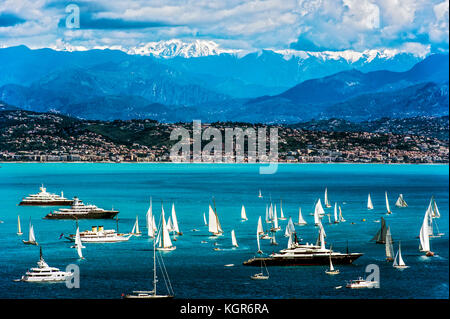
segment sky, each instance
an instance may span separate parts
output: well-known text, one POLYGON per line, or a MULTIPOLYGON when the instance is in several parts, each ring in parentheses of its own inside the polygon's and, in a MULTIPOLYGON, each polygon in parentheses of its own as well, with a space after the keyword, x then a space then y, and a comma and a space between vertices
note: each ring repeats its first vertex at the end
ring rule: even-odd
POLYGON ((199 39, 215 41, 223 48, 245 50, 270 49, 292 49, 310 51, 333 51, 350 50, 361 51, 369 49, 398 49, 411 52, 448 52, 449 42, 449 0, 237 0, 128 0, 68 1, 34 0, 0 0, 0 47, 23 45, 33 48, 71 48, 118 47, 127 48, 139 46, 149 42, 173 39, 180 39, 186 42, 199 39), (70 28, 74 21, 66 9, 69 4, 75 4, 79 10, 79 28, 70 28))

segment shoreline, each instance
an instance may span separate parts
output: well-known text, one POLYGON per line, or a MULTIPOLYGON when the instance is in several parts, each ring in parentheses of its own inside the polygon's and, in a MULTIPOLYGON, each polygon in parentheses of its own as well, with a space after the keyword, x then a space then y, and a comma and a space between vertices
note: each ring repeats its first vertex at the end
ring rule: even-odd
POLYGON ((62 161, 48 162, 26 161, 0 161, 0 164, 9 164, 7 163, 16 164, 137 164, 144 165, 151 164, 149 165, 160 164, 206 164, 229 165, 268 165, 272 164, 285 165, 340 165, 406 165, 437 165, 448 166, 450 163, 375 163, 353 162, 286 162, 281 162, 275 163, 271 162, 257 163, 249 163, 245 162, 241 163, 208 162, 113 162, 115 161, 107 162, 98 162, 76 161, 62 161))

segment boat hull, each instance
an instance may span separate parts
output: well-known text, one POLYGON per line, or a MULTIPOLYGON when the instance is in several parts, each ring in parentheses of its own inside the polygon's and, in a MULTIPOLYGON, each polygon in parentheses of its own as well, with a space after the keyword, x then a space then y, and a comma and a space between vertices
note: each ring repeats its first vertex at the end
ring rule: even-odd
POLYGON ((90 212, 85 214, 55 213, 50 213, 48 214, 43 218, 48 219, 112 219, 120 212, 118 211, 105 211, 103 212, 90 212))
POLYGON ((19 204, 19 206, 69 206, 73 205, 73 200, 62 200, 60 201, 21 201, 19 204))
MULTIPOLYGON (((275 257, 259 258, 253 258, 243 262, 243 265, 250 266, 260 266, 262 261, 267 266, 306 266, 325 265, 329 265, 329 255, 322 255, 324 256, 293 257, 273 258, 275 257)), ((362 253, 355 253, 339 256, 333 256, 332 259, 333 264, 350 264, 359 257, 363 255, 362 253)))

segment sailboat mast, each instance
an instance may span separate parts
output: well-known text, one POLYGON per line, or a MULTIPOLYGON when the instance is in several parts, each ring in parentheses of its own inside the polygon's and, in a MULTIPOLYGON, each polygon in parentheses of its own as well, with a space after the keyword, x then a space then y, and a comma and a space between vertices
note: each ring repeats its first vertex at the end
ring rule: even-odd
POLYGON ((157 283, 156 274, 156 239, 153 239, 153 258, 154 266, 153 283, 154 288, 153 290, 155 296, 156 294, 156 287, 157 283))

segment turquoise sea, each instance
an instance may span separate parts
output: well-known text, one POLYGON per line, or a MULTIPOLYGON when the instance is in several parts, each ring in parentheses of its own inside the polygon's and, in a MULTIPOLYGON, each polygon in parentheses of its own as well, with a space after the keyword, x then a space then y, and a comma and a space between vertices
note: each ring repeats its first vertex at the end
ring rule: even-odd
MULTIPOLYGON (((177 298, 430 298, 449 298, 449 165, 281 164, 274 175, 259 175, 259 164, 154 164, 0 163, 0 264, 0 298, 120 298, 121 294, 136 290, 150 290, 152 286, 152 240, 144 236, 131 238, 128 242, 108 244, 86 244, 83 253, 86 259, 79 260, 76 252, 61 235, 75 233, 75 223, 71 221, 42 219, 53 207, 17 207, 22 197, 38 192, 43 183, 49 192, 60 193, 62 189, 66 197, 77 196, 86 203, 92 203, 106 209, 119 209, 119 231, 129 233, 138 214, 141 228, 145 232, 145 215, 149 205, 149 198, 153 197, 153 213, 159 218, 161 202, 168 216, 174 201, 182 234, 175 243, 177 250, 163 254, 166 267, 177 298), (340 203, 346 223, 329 225, 326 216, 323 221, 327 237, 327 247, 332 244, 334 250, 345 251, 348 243, 349 251, 365 253, 353 265, 337 266, 341 272, 337 277, 324 274, 325 266, 285 267, 269 267, 270 279, 266 281, 254 281, 249 278, 259 268, 243 266, 242 262, 254 256, 256 249, 255 235, 258 216, 265 216, 265 206, 271 200, 278 205, 282 198, 285 217, 292 216, 296 223, 299 206, 308 225, 295 228, 304 242, 315 242, 318 230, 313 224, 313 206, 317 197, 323 199, 326 186, 330 201, 340 203), (67 289, 64 283, 50 284, 38 284, 15 282, 39 259, 39 247, 23 245, 22 239, 28 236, 28 223, 30 216, 34 225, 37 240, 43 248, 44 257, 48 264, 63 269, 71 262, 80 265, 80 289, 67 289), (418 235, 426 208, 433 194, 436 199, 442 217, 436 220, 440 231, 444 236, 432 239, 431 246, 436 255, 427 259, 418 249, 418 235), (395 245, 401 240, 403 257, 409 268, 400 272, 385 261, 385 248, 370 241, 381 225, 375 222, 383 216, 390 227, 395 245), (380 289, 353 290, 345 288, 346 281, 365 275, 365 266, 376 263, 380 270, 380 289), (225 235, 211 239, 203 223, 203 212, 207 212, 213 196, 225 235), (410 207, 398 208, 394 205, 400 192, 410 207), (385 215, 384 191, 388 192, 392 214, 385 215), (24 235, 16 236, 17 214, 21 218, 24 235), (231 229, 235 230, 239 248, 231 248, 231 229), (241 204, 246 206, 248 221, 240 222, 241 204), (375 209, 369 212, 365 206, 370 192, 375 209), (222 251, 213 250, 215 240, 222 251), (260 188, 264 198, 257 197, 260 188), (233 263, 235 267, 223 267, 233 263)), ((278 246, 271 246, 268 240, 261 240, 263 252, 269 253, 286 247, 287 239, 283 236, 287 221, 280 221, 282 230, 277 233, 278 246)), ((93 225, 103 225, 107 228, 116 228, 115 220, 81 220, 80 230, 87 230, 93 225)), ((160 279, 159 286, 164 293, 164 281, 160 279)))

